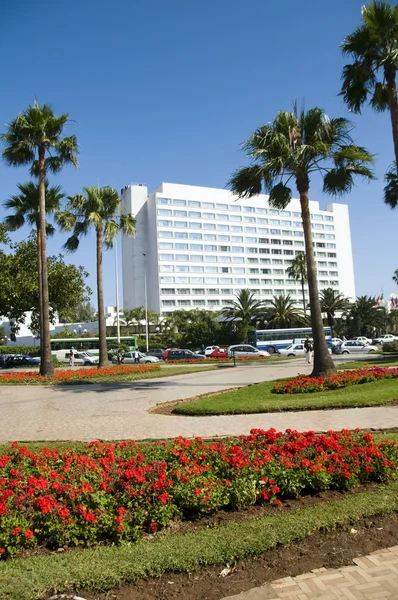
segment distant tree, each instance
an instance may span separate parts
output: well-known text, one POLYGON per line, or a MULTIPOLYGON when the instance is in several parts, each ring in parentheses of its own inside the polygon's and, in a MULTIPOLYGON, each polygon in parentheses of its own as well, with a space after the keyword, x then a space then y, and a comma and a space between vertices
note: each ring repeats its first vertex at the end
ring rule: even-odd
POLYGON ((61 339, 72 338, 76 338, 78 337, 76 333, 66 328, 63 329, 63 330, 59 332, 52 335, 51 334, 51 339, 61 339))
POLYGON ((227 301, 225 305, 220 312, 222 316, 232 320, 240 320, 240 328, 245 342, 247 342, 249 328, 252 323, 258 320, 263 320, 265 313, 265 305, 263 301, 256 297, 256 295, 248 289, 242 289, 235 295, 235 299, 227 301))
POLYGON ((3 157, 6 163, 11 166, 23 166, 30 165, 31 175, 38 177, 39 189, 39 237, 38 244, 41 250, 41 260, 38 266, 41 285, 39 287, 40 300, 41 346, 41 354, 40 373, 45 376, 53 375, 54 369, 50 343, 49 314, 49 297, 47 263, 46 222, 46 198, 45 181, 48 172, 58 173, 64 166, 69 164, 77 166, 77 140, 75 136, 63 137, 63 130, 69 119, 67 113, 57 117, 50 106, 35 102, 7 125, 7 131, 0 136, 5 146, 3 157))
POLYGON ((305 287, 305 283, 308 281, 307 272, 306 258, 305 253, 300 252, 296 255, 291 264, 286 270, 288 277, 296 281, 300 281, 301 285, 302 291, 303 306, 304 314, 306 314, 306 310, 305 287))
POLYGON ((93 306, 88 299, 86 302, 82 302, 77 308, 75 315, 74 322, 83 323, 93 322, 97 320, 97 312, 94 306, 93 306))
POLYGON ((67 210, 58 216, 58 222, 64 230, 73 231, 65 244, 65 248, 71 252, 76 251, 79 245, 81 236, 86 235, 91 227, 95 228, 96 239, 97 285, 99 335, 99 368, 109 365, 107 350, 105 312, 104 305, 102 261, 103 257, 103 244, 107 250, 112 248, 114 240, 120 231, 125 235, 133 236, 135 232, 135 221, 131 214, 121 214, 121 202, 118 192, 110 187, 104 187, 100 189, 96 187, 85 187, 84 194, 68 198, 67 210))
POLYGON ((280 295, 278 296, 273 296, 273 300, 267 305, 266 314, 268 323, 267 328, 288 328, 300 324, 302 325, 305 321, 305 316, 302 310, 295 304, 290 295, 280 295))
POLYGON ((6 226, 2 223, 0 221, 0 244, 5 245, 9 245, 11 242, 10 238, 9 238, 6 226))
POLYGON ((125 344, 116 342, 111 342, 108 346, 109 354, 116 357, 117 363, 118 364, 120 365, 123 361, 123 357, 125 353, 129 351, 129 346, 125 344))
POLYGON ((350 303, 348 299, 342 294, 338 292, 331 288, 327 288, 322 290, 320 296, 321 309, 323 313, 326 313, 327 323, 328 321, 328 326, 334 329, 335 323, 335 317, 336 313, 346 313, 350 307, 350 303))
POLYGON ((351 306, 350 310, 347 316, 347 330, 349 337, 358 336, 363 336, 374 337, 375 331, 383 332, 386 328, 388 319, 386 311, 384 307, 378 305, 374 299, 368 296, 359 296, 351 306))

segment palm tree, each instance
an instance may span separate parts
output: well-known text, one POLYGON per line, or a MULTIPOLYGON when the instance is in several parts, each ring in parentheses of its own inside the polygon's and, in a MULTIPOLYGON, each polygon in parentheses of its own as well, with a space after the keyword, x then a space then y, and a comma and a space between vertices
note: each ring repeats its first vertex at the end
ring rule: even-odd
POLYGON ((344 67, 342 77, 343 81, 341 93, 350 110, 359 114, 362 106, 367 102, 378 112, 389 110, 390 114, 395 155, 395 161, 398 161, 398 107, 396 83, 396 74, 398 66, 398 12, 396 8, 385 2, 378 1, 362 7, 362 21, 360 26, 351 34, 346 37, 341 45, 343 53, 352 57, 353 62, 344 67))
POLYGON ((356 301, 352 305, 347 318, 347 328, 350 336, 359 335, 374 337, 375 330, 382 331, 386 328, 388 316, 385 309, 383 306, 379 306, 375 300, 368 296, 357 297, 356 301))
POLYGON ((104 308, 102 258, 104 244, 106 249, 113 248, 113 242, 120 230, 125 235, 135 235, 135 221, 131 214, 120 214, 121 204, 119 196, 116 190, 110 187, 104 187, 100 189, 96 187, 84 187, 84 194, 68 198, 67 210, 59 214, 58 219, 62 229, 73 232, 66 242, 65 247, 70 253, 78 249, 80 237, 87 234, 91 226, 95 227, 96 238, 97 284, 99 333, 99 367, 108 366, 108 360, 106 338, 106 326, 104 308))
POLYGON ((301 282, 302 291, 303 305, 304 314, 306 314, 305 286, 308 278, 307 275, 307 271, 306 258, 305 253, 299 252, 292 261, 290 266, 285 270, 289 278, 301 282))
POLYGON ((268 322, 267 328, 277 328, 290 327, 298 323, 302 324, 305 320, 305 316, 302 311, 296 305, 289 294, 285 296, 284 295, 274 296, 272 301, 267 306, 266 310, 268 322))
POLYGON ((220 314, 225 317, 234 320, 241 320, 242 334, 244 338, 245 343, 248 338, 248 330, 251 323, 256 320, 264 320, 265 310, 265 306, 264 302, 258 299, 253 292, 248 289, 241 289, 235 296, 236 300, 228 300, 225 306, 221 309, 220 314))
POLYGON ((55 173, 60 171, 64 165, 71 164, 77 167, 77 141, 76 136, 62 137, 63 131, 68 119, 68 114, 64 114, 58 117, 48 105, 35 103, 20 114, 7 125, 7 132, 1 135, 1 139, 6 146, 3 152, 3 157, 7 164, 14 166, 31 165, 31 174, 38 177, 39 189, 39 242, 41 250, 41 273, 39 291, 42 329, 41 348, 42 357, 40 368, 41 374, 47 376, 52 375, 54 371, 51 353, 49 321, 49 301, 47 259, 46 228, 46 204, 45 181, 47 172, 55 173))
POLYGON ((327 288, 321 291, 320 296, 321 312, 326 313, 326 317, 329 327, 333 330, 335 323, 335 316, 337 312, 344 313, 350 308, 350 303, 348 299, 342 294, 336 291, 331 288, 327 288))
MULTIPOLYGON (((19 194, 11 196, 3 204, 6 209, 14 211, 13 213, 7 216, 4 221, 8 231, 15 231, 19 229, 27 223, 35 228, 37 244, 38 278, 38 289, 41 290, 41 277, 42 269, 41 265, 40 226, 39 201, 39 185, 31 181, 22 184, 18 184, 19 194)), ((61 201, 64 197, 60 186, 49 187, 48 181, 45 179, 46 211, 47 214, 53 214, 59 211, 61 201)), ((55 232, 55 227, 51 224, 46 222, 46 236, 52 236, 55 232)), ((40 311, 40 339, 42 339, 42 314, 40 311)))
POLYGON ((360 175, 370 180, 374 176, 368 166, 373 160, 372 156, 364 149, 355 145, 350 135, 352 127, 345 118, 330 119, 320 108, 314 108, 297 116, 296 106, 294 112, 279 111, 273 123, 259 127, 244 145, 244 151, 253 164, 236 171, 229 182, 229 188, 241 198, 250 197, 260 194, 264 187, 269 193, 269 205, 275 208, 284 209, 289 203, 292 197, 292 191, 287 184, 293 180, 299 193, 303 226, 304 231, 311 318, 314 346, 314 376, 335 372, 335 366, 329 354, 324 334, 321 310, 320 306, 312 237, 309 202, 309 191, 311 175, 316 172, 323 177, 323 191, 329 194, 342 194, 351 190, 354 182, 354 175, 360 175))
POLYGON ((393 276, 392 278, 394 282, 398 284, 398 270, 397 268, 394 272, 393 276))

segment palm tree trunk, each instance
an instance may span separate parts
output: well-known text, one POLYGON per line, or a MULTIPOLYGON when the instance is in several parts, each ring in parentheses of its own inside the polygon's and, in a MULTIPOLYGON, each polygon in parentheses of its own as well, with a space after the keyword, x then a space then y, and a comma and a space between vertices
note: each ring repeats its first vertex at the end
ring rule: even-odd
POLYGON ((308 185, 306 186, 298 186, 300 194, 300 200, 306 251, 307 271, 310 305, 311 324, 312 330, 314 349, 314 366, 312 376, 316 377, 336 372, 336 369, 328 350, 324 333, 321 309, 320 305, 316 269, 313 246, 308 195, 308 185))
POLYGON ((305 292, 305 285, 304 278, 302 278, 301 281, 302 290, 303 304, 304 313, 306 316, 306 309, 305 292))
POLYGON ((38 279, 39 301, 39 325, 40 347, 40 355, 41 361, 43 361, 42 346, 41 342, 43 334, 43 328, 42 317, 43 313, 42 300, 42 274, 41 251, 41 240, 40 225, 41 224, 37 223, 37 249, 38 257, 37 255, 38 263, 38 279))
POLYGON ((49 308, 48 272, 47 265, 46 238, 46 224, 45 201, 45 149, 42 147, 39 148, 39 221, 41 253, 42 290, 41 323, 42 330, 41 335, 41 356, 40 373, 44 376, 52 376, 54 373, 54 369, 51 352, 50 335, 49 308))
POLYGON ((397 98, 396 77, 395 70, 391 70, 385 67, 385 74, 389 98, 389 106, 392 130, 394 148, 396 167, 398 170, 398 105, 397 98))
POLYGON ((106 338, 106 326, 104 309, 103 286, 102 252, 102 228, 98 227, 96 231, 97 277, 98 314, 99 330, 99 367, 105 367, 109 365, 106 338))

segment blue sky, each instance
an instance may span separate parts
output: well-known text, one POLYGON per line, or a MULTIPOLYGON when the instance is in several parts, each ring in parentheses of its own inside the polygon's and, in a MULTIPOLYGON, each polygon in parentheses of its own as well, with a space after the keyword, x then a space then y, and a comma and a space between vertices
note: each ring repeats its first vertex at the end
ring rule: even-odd
MULTIPOLYGON (((66 133, 77 135, 80 146, 79 170, 69 168, 53 179, 68 195, 80 192, 83 186, 110 185, 118 189, 131 182, 143 182, 151 189, 162 181, 219 187, 224 187, 232 171, 245 162, 238 148, 257 126, 273 119, 279 109, 290 110, 294 99, 308 108, 318 104, 332 116, 349 116, 356 125, 354 137, 376 155, 377 181, 368 184, 359 181, 351 194, 339 201, 348 202, 350 209, 357 294, 378 295, 383 288, 385 295, 398 291, 390 278, 398 265, 398 254, 395 245, 398 215, 387 208, 382 201, 383 175, 394 158, 388 113, 376 114, 366 108, 360 116, 350 116, 338 95, 343 58, 339 49, 340 41, 359 24, 362 0, 335 0, 332 4, 315 0, 270 2, 265 0, 204 0, 195 3, 184 0, 120 1, 111 3, 103 0, 71 0, 67 2, 15 0, 0 6, 0 42, 2 46, 0 128, 35 99, 51 104, 57 113, 69 112, 71 120, 66 133)), ((95 291, 95 241, 92 235, 82 242, 79 252, 66 258, 84 266, 91 273, 89 283, 95 291)), ((14 192, 16 184, 29 178, 27 170, 10 168, 0 163, 1 201, 14 192)), ((106 305, 115 304, 113 258, 109 252, 104 261, 106 305)), ((330 201, 314 181, 310 195, 323 206, 330 201)), ((49 242, 49 251, 58 254, 66 237, 58 234, 49 242)), ((27 230, 13 236, 15 240, 26 237, 27 230)), ((0 206, 0 219, 6 213, 0 206)))

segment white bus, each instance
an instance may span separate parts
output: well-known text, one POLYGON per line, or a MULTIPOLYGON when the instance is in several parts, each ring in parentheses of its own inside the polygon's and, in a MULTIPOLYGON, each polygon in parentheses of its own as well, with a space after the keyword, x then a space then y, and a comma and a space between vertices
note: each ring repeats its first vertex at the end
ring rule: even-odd
MULTIPOLYGON (((89 352, 93 355, 98 356, 99 352, 99 337, 85 337, 83 338, 55 338, 51 339, 51 351, 54 356, 57 356, 57 351, 64 350, 69 350, 73 347, 78 352, 89 352)), ((120 336, 120 343, 128 346, 131 352, 137 348, 137 336, 120 336)), ((117 337, 106 337, 107 345, 112 342, 117 342, 117 337)))
MULTIPOLYGON (((271 354, 276 352, 280 349, 285 348, 296 340, 300 340, 308 337, 312 338, 312 329, 308 328, 274 329, 256 330, 251 334, 254 336, 253 343, 259 350, 266 350, 271 354)), ((332 337, 332 331, 330 327, 324 327, 325 336, 327 341, 330 341, 332 337)))

